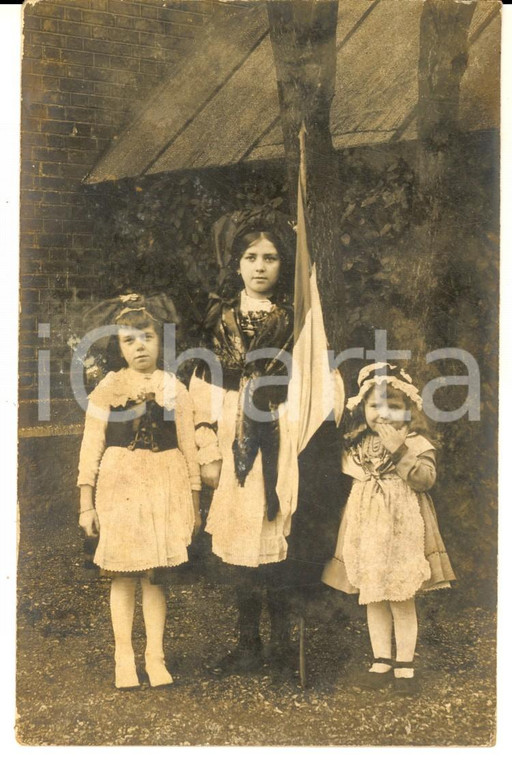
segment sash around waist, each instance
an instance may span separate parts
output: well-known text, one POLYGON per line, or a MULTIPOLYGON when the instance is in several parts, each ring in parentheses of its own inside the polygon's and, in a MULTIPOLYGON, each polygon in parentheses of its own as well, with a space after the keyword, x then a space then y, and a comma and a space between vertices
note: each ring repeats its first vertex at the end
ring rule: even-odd
POLYGON ((356 482, 366 482, 370 480, 377 480, 375 481, 397 479, 401 480, 400 476, 395 472, 384 473, 382 474, 365 472, 363 476, 356 479, 356 482))

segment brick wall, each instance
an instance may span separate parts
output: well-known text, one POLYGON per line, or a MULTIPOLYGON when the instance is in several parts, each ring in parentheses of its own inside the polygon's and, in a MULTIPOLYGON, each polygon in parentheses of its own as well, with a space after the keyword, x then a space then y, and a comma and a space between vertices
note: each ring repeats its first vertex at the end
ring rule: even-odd
POLYGON ((113 139, 132 118, 163 77, 171 71, 210 17, 214 0, 183 2, 176 0, 41 0, 24 6, 24 44, 22 70, 21 226, 20 274, 22 311, 20 321, 20 423, 22 427, 33 425, 36 418, 37 374, 37 349, 51 348, 51 393, 57 408, 59 398, 71 398, 68 376, 70 350, 66 343, 69 332, 69 311, 93 297, 101 270, 98 264, 109 253, 105 242, 95 238, 95 207, 106 199, 80 183, 113 139), (49 340, 38 338, 37 327, 40 322, 49 322, 51 331, 49 340))

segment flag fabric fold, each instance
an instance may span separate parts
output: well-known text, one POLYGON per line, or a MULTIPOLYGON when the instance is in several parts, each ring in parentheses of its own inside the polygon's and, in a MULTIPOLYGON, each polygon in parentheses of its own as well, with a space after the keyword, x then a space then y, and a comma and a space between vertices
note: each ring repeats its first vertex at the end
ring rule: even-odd
POLYGON ((344 403, 344 386, 339 370, 331 370, 329 361, 328 348, 317 281, 315 264, 311 262, 306 201, 305 125, 300 129, 300 164, 298 185, 296 261, 295 267, 294 318, 294 341, 292 370, 288 394, 289 418, 297 456, 304 450, 312 436, 324 421, 333 413, 337 425, 341 421, 344 403))

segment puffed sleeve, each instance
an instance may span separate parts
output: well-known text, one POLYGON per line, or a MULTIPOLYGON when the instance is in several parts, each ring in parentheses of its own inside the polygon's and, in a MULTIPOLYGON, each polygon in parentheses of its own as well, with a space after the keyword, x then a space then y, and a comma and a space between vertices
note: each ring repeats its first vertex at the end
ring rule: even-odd
POLYGON ((195 441, 198 448, 198 460, 200 465, 208 464, 212 462, 221 460, 222 456, 219 447, 215 426, 221 414, 224 395, 224 390, 207 382, 195 373, 190 380, 189 390, 193 402, 195 431, 195 441))
POLYGON ((406 446, 404 443, 391 457, 395 465, 397 474, 414 490, 420 492, 424 492, 430 490, 434 485, 436 478, 436 461, 435 452, 432 448, 417 455, 406 446))
POLYGON ((109 399, 109 393, 112 383, 114 373, 109 373, 90 394, 85 420, 84 430, 79 459, 78 486, 86 485, 95 486, 100 463, 105 449, 106 430, 110 408, 109 399))
POLYGON ((176 426, 179 448, 185 458, 188 470, 192 490, 201 491, 201 482, 198 458, 198 454, 195 442, 194 428, 193 404, 189 393, 184 385, 178 380, 176 380, 176 392, 175 415, 176 426))

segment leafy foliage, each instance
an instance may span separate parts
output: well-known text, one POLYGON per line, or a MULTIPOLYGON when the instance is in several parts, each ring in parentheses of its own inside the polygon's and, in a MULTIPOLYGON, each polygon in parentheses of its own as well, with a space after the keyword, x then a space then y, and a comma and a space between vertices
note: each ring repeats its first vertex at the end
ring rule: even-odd
POLYGON ((241 171, 237 173, 217 171, 201 174, 186 173, 178 177, 163 175, 134 182, 130 180, 114 184, 98 191, 103 195, 102 214, 98 221, 97 234, 102 241, 111 240, 111 247, 104 261, 104 274, 100 296, 132 291, 147 293, 162 290, 171 295, 185 324, 187 337, 196 339, 209 292, 215 288, 217 269, 210 243, 210 232, 213 222, 225 212, 265 203, 270 198, 276 207, 282 203, 282 183, 279 175, 275 178, 262 173, 241 171))

